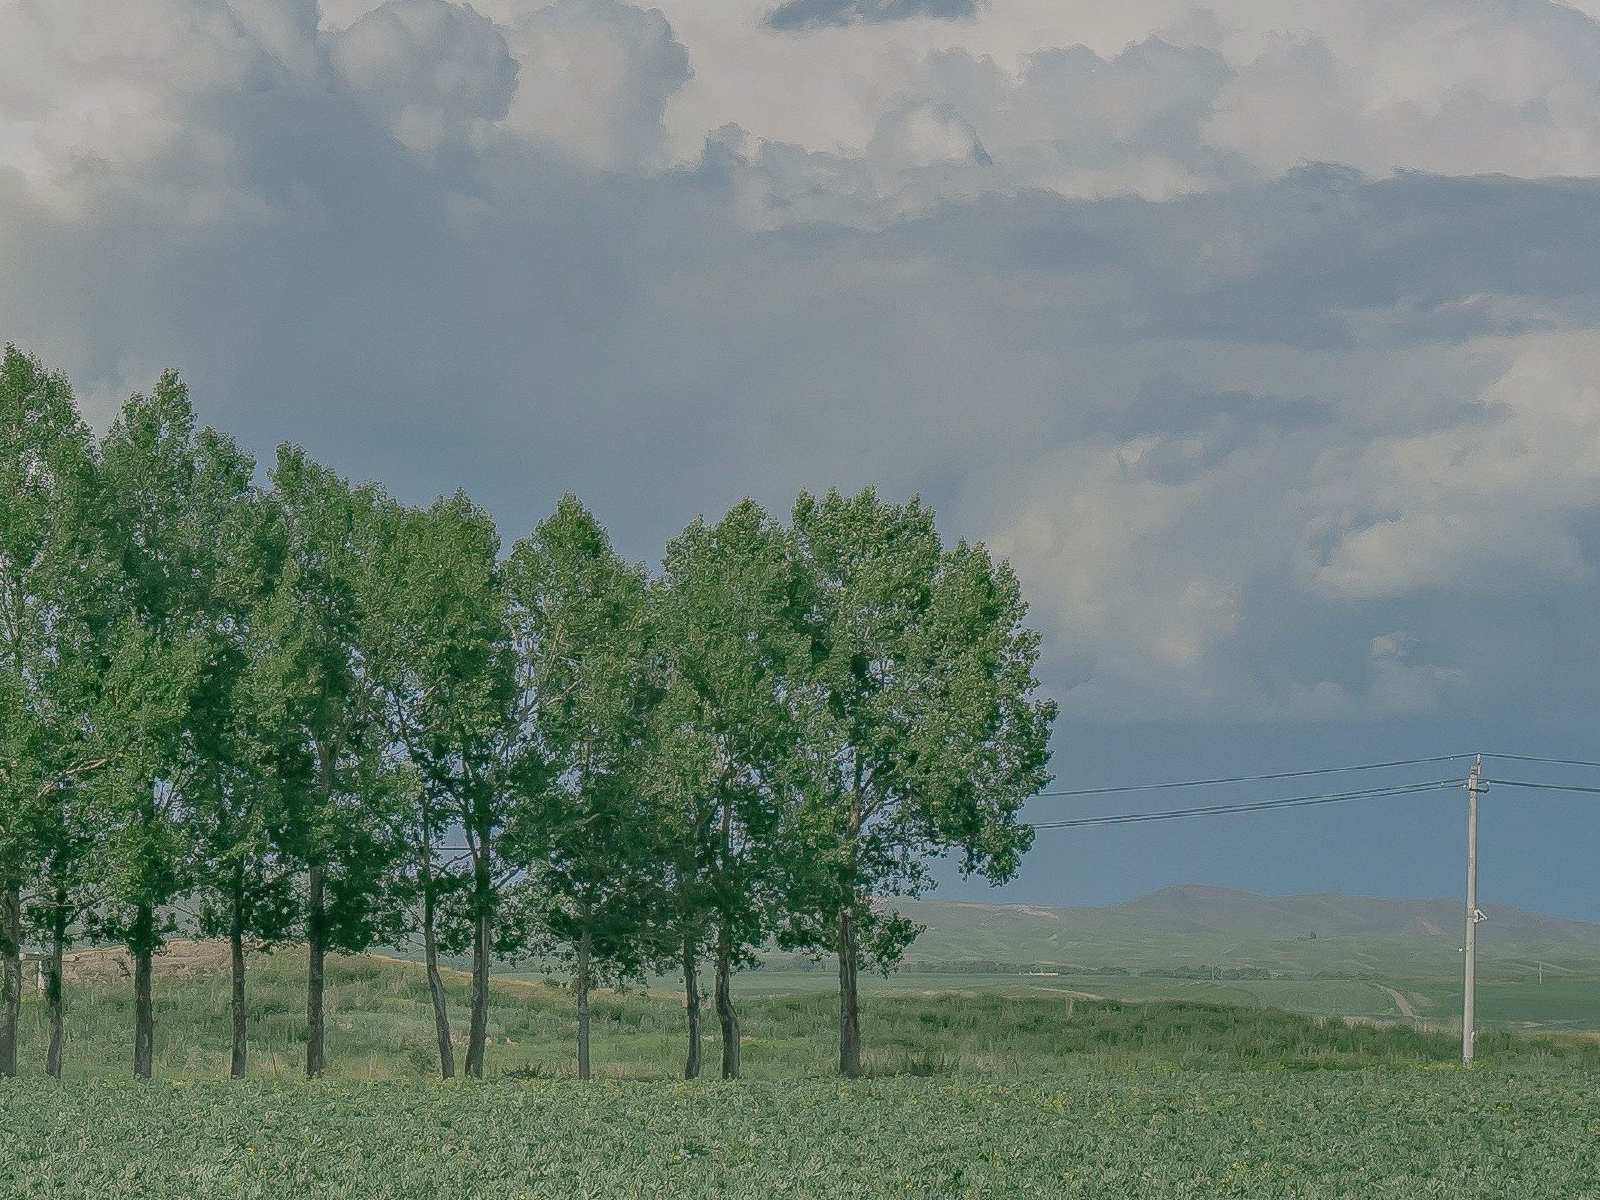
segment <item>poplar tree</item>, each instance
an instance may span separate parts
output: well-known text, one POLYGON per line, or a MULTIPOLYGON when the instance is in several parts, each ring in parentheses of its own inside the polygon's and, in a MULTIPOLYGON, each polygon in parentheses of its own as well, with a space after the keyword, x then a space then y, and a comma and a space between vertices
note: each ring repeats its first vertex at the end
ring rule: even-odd
MULTIPOLYGON (((77 796, 103 759, 89 721, 101 667, 95 639, 103 630, 107 565, 100 549, 94 448, 65 379, 8 345, 0 362, 0 1077, 14 1076, 17 1067, 25 888, 34 887, 36 917, 58 898, 61 906, 47 916, 53 929, 76 890, 82 833, 77 796)), ((61 1026, 59 952, 51 958, 52 1074, 59 1070, 61 1026)))
POLYGON ((438 969, 438 949, 470 949, 472 964, 471 1004, 465 1071, 478 1079, 484 1075, 490 974, 495 951, 506 949, 509 930, 498 929, 503 888, 510 878, 500 843, 525 753, 526 702, 525 671, 519 668, 498 564, 499 538, 491 517, 461 493, 419 511, 392 505, 384 510, 385 535, 374 552, 368 642, 372 675, 382 695, 391 735, 402 747, 417 777, 417 802, 410 819, 414 877, 421 904, 421 929, 443 1077, 455 1073, 449 1019, 438 969), (465 842, 464 857, 440 857, 441 843, 453 832, 465 842), (441 914, 458 918, 440 925, 441 914))
POLYGON ((47 1075, 60 1080, 63 1071, 65 1046, 65 951, 72 945, 81 921, 102 901, 102 890, 93 859, 98 843, 97 807, 93 795, 98 769, 82 779, 61 778, 40 814, 40 863, 32 900, 24 909, 25 928, 45 953, 45 986, 49 1033, 45 1064, 47 1075))
POLYGON ((517 544, 506 566, 507 590, 520 653, 528 667, 533 742, 511 826, 518 864, 526 871, 518 893, 523 922, 544 934, 553 950, 571 963, 578 1021, 577 1057, 579 1078, 590 1078, 589 994, 595 979, 636 976, 652 961, 652 918, 665 881, 645 778, 645 753, 652 688, 647 658, 646 576, 643 568, 623 562, 597 520, 570 494, 531 536, 517 544))
POLYGON ((919 930, 909 920, 873 902, 928 889, 931 860, 954 854, 961 872, 999 882, 1014 876, 1033 833, 1019 818, 1024 802, 1048 782, 1048 741, 1056 705, 1037 696, 1038 634, 1024 625, 1026 606, 1010 566, 992 560, 982 545, 941 546, 931 511, 914 499, 903 505, 885 502, 869 489, 855 496, 801 494, 792 513, 795 553, 808 580, 813 663, 805 680, 807 781, 788 860, 802 867, 792 875, 786 944, 834 952, 839 960, 840 1070, 849 1077, 862 1071, 858 979, 861 967, 892 969, 919 930))
POLYGON ((231 557, 245 539, 253 463, 231 439, 207 429, 198 430, 186 388, 173 371, 165 373, 150 396, 136 395, 125 405, 102 446, 102 473, 110 542, 120 564, 118 584, 126 627, 114 644, 105 712, 110 740, 120 748, 106 824, 112 891, 102 928, 122 940, 134 961, 136 1077, 150 1076, 153 1050, 152 966, 173 927, 168 905, 192 884, 195 842, 187 810, 211 784, 227 712, 226 627, 247 596, 250 565, 231 557))
POLYGON ((326 1066, 326 957, 330 951, 360 952, 398 933, 402 913, 396 899, 395 865, 403 847, 404 773, 395 769, 367 663, 364 585, 373 569, 374 513, 384 501, 374 487, 353 488, 297 448, 284 446, 271 475, 273 500, 283 529, 284 559, 278 579, 255 619, 255 717, 282 805, 281 850, 305 877, 301 924, 307 947, 306 1076, 319 1078, 326 1066))
POLYGON ((679 964, 684 978, 689 1031, 685 1076, 695 1078, 699 1069, 698 958, 708 950, 714 966, 714 1002, 720 1025, 724 1079, 740 1075, 740 1026, 732 995, 732 975, 750 963, 776 928, 782 897, 783 866, 779 834, 794 796, 798 724, 790 691, 791 676, 808 665, 810 645, 802 625, 805 595, 783 531, 755 502, 745 500, 712 526, 698 520, 669 544, 653 607, 656 640, 665 670, 665 692, 655 721, 669 843, 664 852, 674 869, 670 910, 677 913, 679 964))
POLYGON ((213 654, 214 686, 206 701, 214 706, 211 751, 203 765, 188 816, 196 846, 196 877, 199 930, 208 936, 225 938, 229 947, 231 1049, 229 1075, 238 1080, 247 1070, 246 946, 266 948, 289 937, 296 909, 294 871, 279 848, 285 816, 285 799, 273 770, 272 717, 274 713, 268 666, 272 649, 271 598, 283 566, 284 530, 270 498, 253 492, 228 553, 240 580, 234 591, 236 611, 225 614, 213 654))

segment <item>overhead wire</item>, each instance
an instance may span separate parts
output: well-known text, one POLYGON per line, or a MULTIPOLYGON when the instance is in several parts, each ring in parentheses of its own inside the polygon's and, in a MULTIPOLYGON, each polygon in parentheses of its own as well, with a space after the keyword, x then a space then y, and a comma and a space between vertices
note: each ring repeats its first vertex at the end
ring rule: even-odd
POLYGON ((1550 790, 1591 794, 1600 794, 1600 787, 1555 783, 1493 779, 1483 779, 1483 784, 1543 790, 1550 790))
POLYGON ((1077 789, 1044 791, 1037 793, 1038 797, 1078 797, 1124 793, 1179 789, 1193 787, 1259 782, 1441 763, 1471 758, 1471 754, 1447 755, 1312 769, 1201 779, 1077 789))
POLYGON ((1555 758, 1539 756, 1508 754, 1494 754, 1486 753, 1481 757, 1488 759, 1581 767, 1600 768, 1600 761, 1555 758))
POLYGON ((1334 793, 1324 793, 1223 805, 1195 806, 1189 808, 1143 813, 1126 813, 1029 823, 1033 829, 1042 830, 1143 823, 1299 807, 1307 807, 1419 794, 1463 785, 1460 779, 1448 779, 1334 793))

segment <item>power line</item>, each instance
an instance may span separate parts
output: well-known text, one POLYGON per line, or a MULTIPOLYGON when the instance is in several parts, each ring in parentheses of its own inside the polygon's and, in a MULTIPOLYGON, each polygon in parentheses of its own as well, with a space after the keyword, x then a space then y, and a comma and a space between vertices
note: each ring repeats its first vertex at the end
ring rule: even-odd
POLYGON ((1032 828, 1039 830, 1140 823, 1331 804, 1410 795, 1461 786, 1461 780, 1442 780, 1336 793, 1328 793, 1273 799, 1228 805, 1202 806, 1149 813, 1120 814, 1055 821, 1030 823, 1032 828))
POLYGON ((1191 787, 1279 780, 1449 762, 1470 758, 1472 754, 1449 755, 1314 769, 1192 780, 1039 792, 1038 797, 1075 797, 1134 792, 1177 789, 1191 787))
POLYGON ((1536 756, 1508 754, 1483 754, 1484 758, 1545 764, 1584 767, 1600 768, 1600 761, 1564 759, 1536 756))
POLYGON ((1553 790, 1569 792, 1592 794, 1600 794, 1600 787, 1552 783, 1494 779, 1483 780, 1486 784, 1544 790, 1553 790))

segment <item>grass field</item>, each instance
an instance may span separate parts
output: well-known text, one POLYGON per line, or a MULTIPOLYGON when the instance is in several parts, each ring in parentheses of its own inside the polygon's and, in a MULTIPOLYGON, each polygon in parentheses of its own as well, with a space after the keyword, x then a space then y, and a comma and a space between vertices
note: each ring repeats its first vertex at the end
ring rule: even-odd
MULTIPOLYGON (((1154 975, 981 973, 908 971, 887 977, 862 976, 862 988, 867 994, 958 993, 1045 994, 1063 992, 1131 1001, 1190 1000, 1219 1004, 1274 1007, 1307 1014, 1386 1020, 1407 1019, 1387 988, 1402 992, 1419 1018, 1439 1027, 1459 1021, 1462 985, 1459 978, 1380 977, 1374 980, 1297 978, 1257 980, 1207 980, 1154 975)), ((1600 1031, 1600 977, 1551 975, 1541 984, 1531 977, 1480 977, 1477 1010, 1482 1027, 1559 1031, 1600 1031)), ((837 982, 830 971, 759 970, 740 977, 738 987, 745 996, 831 993, 837 982)))
MULTIPOLYGON (((941 990, 911 986, 915 980, 884 981, 867 992, 864 1014, 868 1069, 877 1072, 1012 1074, 1060 1070, 1090 1062, 1144 1063, 1166 1067, 1254 1067, 1288 1060, 1344 1067, 1447 1063, 1458 1053, 1449 1034, 1423 1035, 1407 1027, 1362 1028, 1278 1011, 1247 991, 1281 982, 1259 981, 1204 990, 1197 982, 1099 976, 1099 981, 1146 992, 1117 999, 1087 999, 1067 987, 989 986, 983 978, 945 977, 941 990), (1173 984, 1195 993, 1167 1003, 1173 984)), ((428 1079, 434 1070, 432 1013, 417 965, 366 956, 331 961, 328 996, 330 1074, 364 1080, 428 1079)), ((738 985, 747 1074, 759 1080, 825 1076, 833 1068, 836 999, 821 987, 760 994, 755 986, 766 974, 756 971, 738 985)), ((168 1078, 206 1080, 225 1074, 229 1045, 227 979, 216 969, 157 969, 156 1072, 168 1078)), ((684 1052, 682 999, 667 991, 598 994, 592 1006, 595 1071, 614 1078, 670 1079, 678 1075, 684 1052)), ((572 1072, 574 1019, 570 992, 537 981, 502 980, 492 989, 489 1072, 554 1077, 572 1072)), ((297 1078, 303 1059, 303 964, 297 953, 252 957, 248 1009, 252 1073, 270 1078, 297 1078)), ((67 1074, 76 1078, 116 1078, 127 1066, 131 1008, 126 984, 109 977, 69 988, 67 1074)), ((1600 1063, 1600 1044, 1486 1036, 1483 1052, 1509 1062, 1554 1056, 1600 1063)), ((31 996, 24 1007, 24 1070, 39 1072, 46 1038, 44 1006, 31 996)), ((458 1035, 466 1030, 466 979, 453 971, 447 977, 458 1035)), ((707 1011, 707 1062, 716 1062, 715 1021, 707 1011)), ((1372 988, 1354 981, 1329 981, 1334 990, 1372 988)))
POLYGON ((1600 1196, 1600 1171, 1592 1151, 1600 1132, 1591 1076, 1567 1072, 1367 1072, 1084 1072, 1015 1081, 911 1079, 698 1085, 551 1081, 454 1086, 411 1084, 49 1086, 36 1082, 0 1092, 0 1193, 12 1200, 285 1200, 302 1197, 407 1200, 555 1197, 797 1197, 1268 1198, 1389 1200, 1600 1196))
MULTIPOLYGON (((947 975, 874 978, 865 987, 864 1025, 869 1070, 877 1072, 1034 1073, 1076 1067, 1086 1059, 1167 1066, 1254 1067, 1288 1059, 1346 1067, 1449 1063, 1459 1051, 1454 1034, 1420 1034, 1404 1023, 1378 1028, 1349 1028, 1335 1016, 1393 1019, 1400 1015, 1386 991, 1364 980, 1203 981, 1132 976, 1042 977, 947 975)), ((434 1071, 433 1017, 417 964, 376 957, 333 959, 327 1000, 331 1075, 362 1080, 427 1079, 434 1071)), ((755 971, 739 977, 736 993, 745 1032, 745 1071, 756 1079, 817 1078, 833 1070, 836 1003, 829 973, 755 971)), ((225 1073, 229 1047, 227 978, 213 962, 158 959, 156 997, 156 1070, 167 1078, 211 1080, 225 1073)), ((682 998, 665 989, 597 994, 592 1007, 595 1069, 613 1078, 670 1079, 678 1074, 684 1053, 682 998)), ((574 1026, 571 992, 538 980, 500 979, 491 994, 489 1071, 549 1077, 572 1071, 574 1026)), ((289 951, 251 957, 247 1010, 253 1075, 294 1079, 302 1070, 304 1005, 302 956, 289 951)), ((67 1075, 115 1079, 127 1067, 131 1009, 130 988, 112 972, 68 987, 67 1075)), ((1487 1029, 1481 1052, 1506 1062, 1575 1055, 1600 1064, 1600 1043, 1507 1037, 1487 1029)), ((1503 985, 1549 996, 1548 1015, 1582 1010, 1596 995, 1592 980, 1503 985)), ((1446 983, 1413 981, 1403 986, 1425 1019, 1447 1023, 1457 1000, 1446 983)), ((31 994, 24 1006, 24 1071, 40 1072, 46 1036, 44 1006, 31 994)), ((456 1033, 466 1030, 466 978, 446 972, 456 1033)), ((1525 1002, 1486 984, 1481 1002, 1488 1016, 1525 1002)), ((706 1010, 707 1063, 716 1062, 715 1020, 706 1010)))
MULTIPOLYGON (((1016 974, 908 972, 889 976, 862 977, 862 988, 868 994, 934 993, 1068 993, 1131 1001, 1195 999, 1209 1003, 1276 1007, 1314 1015, 1395 1018, 1402 1016, 1390 997, 1372 982, 1361 980, 1306 980, 1296 979, 1217 981, 1151 976, 1072 974, 1033 976, 1016 974)), ((832 991, 838 984, 830 972, 763 971, 740 978, 740 988, 745 994, 763 996, 832 991)))

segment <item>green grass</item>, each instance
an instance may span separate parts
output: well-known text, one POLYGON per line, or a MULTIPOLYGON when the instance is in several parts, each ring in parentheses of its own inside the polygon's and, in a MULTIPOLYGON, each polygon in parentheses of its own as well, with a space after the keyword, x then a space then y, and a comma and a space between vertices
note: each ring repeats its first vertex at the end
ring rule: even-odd
POLYGON ((1264 1198, 1395 1200, 1543 1196, 1579 1200, 1600 1196, 1600 1171, 1592 1152, 1600 1134, 1591 1076, 1569 1073, 1366 1071, 1349 1073, 1083 1072, 1018 1081, 909 1079, 699 1085, 552 1081, 449 1086, 416 1084, 117 1084, 58 1088, 38 1081, 0 1089, 0 1194, 11 1200, 290 1200, 301 1197, 413 1200, 554 1197, 829 1198, 833 1197, 1264 1198))
MULTIPOLYGON (((869 1071, 1008 1076, 1100 1066, 1269 1069, 1284 1063, 1349 1068, 1450 1063, 1459 1047, 1450 1033, 1420 1033, 1403 1024, 1372 1026, 1296 1014, 1266 1005, 1279 980, 1220 984, 1094 976, 1093 986, 1123 986, 1135 992, 1120 999, 1085 999, 1067 987, 989 988, 960 976, 943 978, 974 986, 942 991, 887 986, 867 992, 863 1012, 869 1071), (1184 998, 1164 1001, 1165 985, 1194 989, 1184 998)), ((435 1070, 433 1018, 421 972, 415 964, 362 956, 331 961, 327 1000, 330 1074, 350 1080, 426 1080, 435 1070)), ((758 994, 765 971, 739 977, 736 993, 745 1035, 745 1068, 751 1078, 775 1080, 827 1076, 835 1064, 836 999, 824 989, 758 994)), ((682 999, 668 991, 599 994, 591 1004, 596 1073, 614 1078, 671 1079, 679 1074, 685 1050, 682 999)), ((227 979, 219 971, 172 975, 157 968, 156 1073, 165 1078, 203 1080, 225 1075, 229 1048, 227 979)), ((492 988, 490 1073, 550 1077, 573 1072, 574 1017, 571 992, 540 983, 506 980, 492 988)), ((248 998, 251 1073, 269 1078, 295 1079, 303 1063, 303 963, 297 953, 252 957, 248 998)), ((130 1060, 131 1000, 127 984, 104 982, 69 988, 67 1071, 74 1078, 118 1078, 130 1060)), ((1490 1032, 1480 1039, 1480 1055, 1503 1065, 1557 1061, 1600 1067, 1600 1044, 1572 1038, 1541 1039, 1490 1032)), ((41 1071, 46 1035, 43 1006, 32 996, 24 1007, 23 1066, 29 1074, 41 1071)), ((447 980, 457 1035, 466 1031, 466 979, 452 973, 447 980)), ((716 1062, 715 1020, 707 1009, 706 1061, 716 1062)), ((1325 988, 1360 988, 1370 999, 1376 990, 1358 981, 1327 981, 1325 988)))
MULTIPOLYGON (((1600 1029, 1600 979, 1592 976, 1564 976, 1549 974, 1541 984, 1536 977, 1480 978, 1477 993, 1477 1011, 1482 1022, 1490 1027, 1533 1028, 1554 1031, 1579 1031, 1600 1029)), ((1413 1002, 1419 1015, 1427 1020, 1448 1021, 1459 1017, 1461 981, 1414 979, 1391 984, 1415 998, 1413 1002)))
MULTIPOLYGON (((862 990, 869 995, 915 992, 998 993, 1034 993, 1066 992, 1133 1001, 1191 999, 1220 1004, 1276 1007, 1320 1016, 1397 1017, 1399 1013, 1391 999, 1370 981, 1340 979, 1202 980, 1153 976, 1092 974, 1026 975, 1015 973, 939 973, 911 971, 885 977, 862 976, 862 990)), ((838 985, 832 973, 761 970, 740 978, 739 987, 745 995, 773 995, 831 991, 838 985)))
MULTIPOLYGON (((1459 977, 1460 966, 1459 900, 1424 901, 1332 896, 1262 897, 1212 888, 1182 887, 1154 893, 1124 905, 1095 909, 986 904, 940 899, 894 902, 927 929, 908 952, 908 966, 915 970, 935 964, 993 961, 1010 965, 1039 964, 1074 972, 1106 967, 1180 975, 1204 967, 1256 967, 1295 977, 1342 975, 1360 978, 1459 977)), ((1501 907, 1484 901, 1492 921, 1480 931, 1479 968, 1496 977, 1535 977, 1538 961, 1588 977, 1600 975, 1600 928, 1501 907)))

